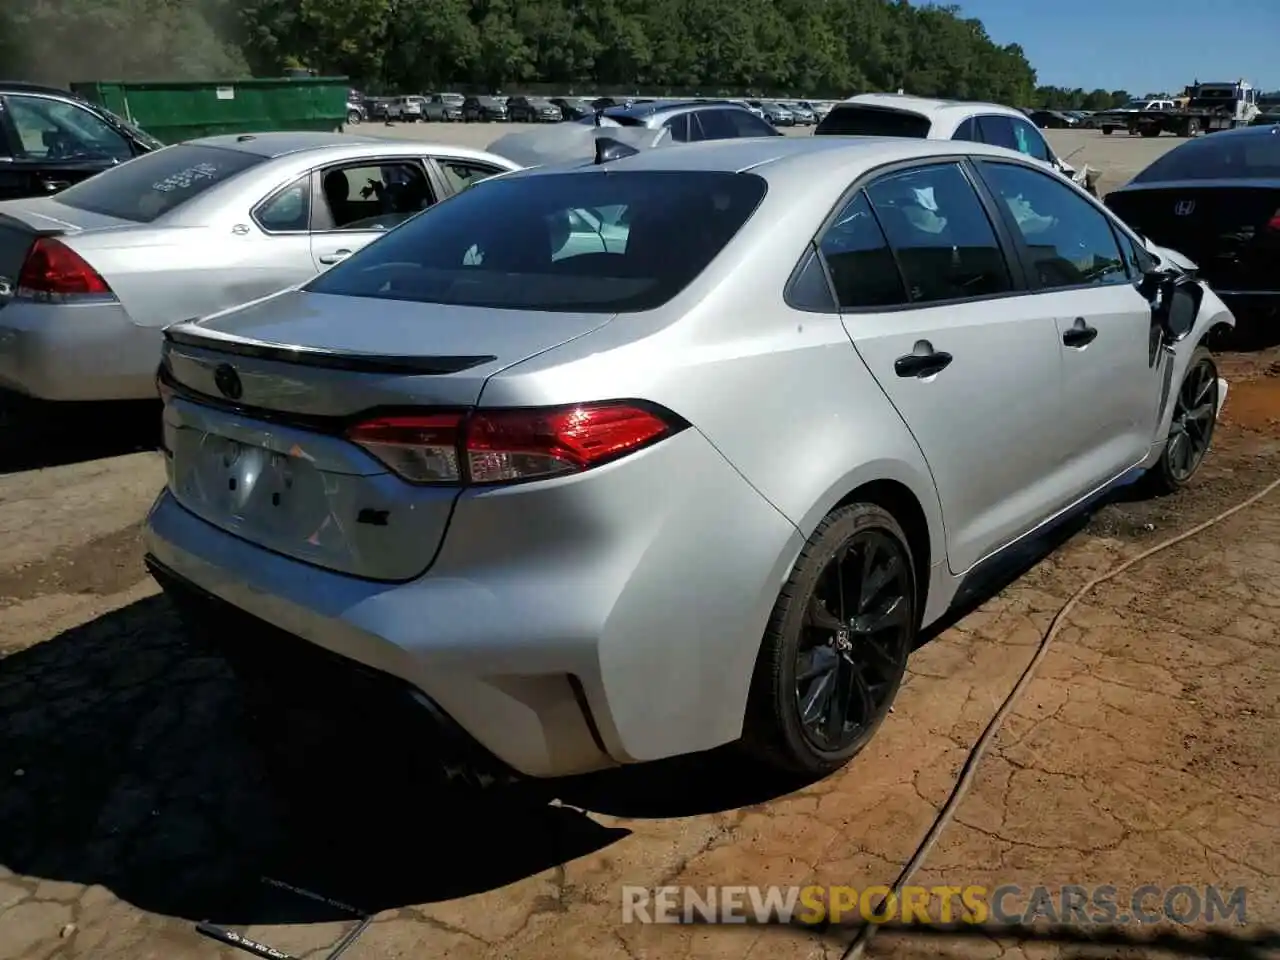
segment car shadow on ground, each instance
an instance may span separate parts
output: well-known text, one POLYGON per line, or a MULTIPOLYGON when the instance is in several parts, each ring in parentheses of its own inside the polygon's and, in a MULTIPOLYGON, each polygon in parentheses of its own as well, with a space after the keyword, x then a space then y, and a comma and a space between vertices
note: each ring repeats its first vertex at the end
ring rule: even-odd
MULTIPOLYGON (((492 799, 445 785, 411 760, 417 744, 398 745, 406 760, 396 768, 373 764, 347 740, 328 756, 317 759, 303 791, 313 799, 303 817, 268 786, 257 753, 248 746, 240 691, 222 661, 183 639, 167 600, 160 596, 142 600, 0 661, 0 863, 20 875, 104 886, 140 908, 166 915, 231 924, 303 922, 346 917, 260 883, 265 875, 369 911, 449 899, 502 886, 612 844, 628 832, 602 826, 576 810, 496 794, 492 799)), ((395 730, 369 731, 385 741, 395 730)))
MULTIPOLYGON (((157 448, 161 439, 161 408, 158 400, 50 406, 46 404, 25 404, 0 410, 0 475, 50 467, 67 465, 157 448)), ((0 405, 7 403, 7 397, 0 397, 0 405)))

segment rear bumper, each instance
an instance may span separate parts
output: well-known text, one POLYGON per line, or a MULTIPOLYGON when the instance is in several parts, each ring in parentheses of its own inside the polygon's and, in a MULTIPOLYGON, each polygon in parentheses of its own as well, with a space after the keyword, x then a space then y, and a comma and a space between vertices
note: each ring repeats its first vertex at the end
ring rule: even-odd
POLYGON ((398 680, 421 693, 506 766, 529 777, 556 777, 709 749, 740 736, 752 674, 767 618, 804 538, 695 431, 688 430, 642 453, 569 482, 532 484, 460 497, 438 556, 428 573, 408 583, 390 584, 338 574, 268 551, 198 519, 164 491, 147 521, 146 548, 158 567, 276 629, 398 680))
POLYGON ((188 616, 198 617, 205 629, 205 638, 233 646, 238 663, 244 666, 259 662, 264 672, 275 670, 282 661, 289 664, 296 677, 305 678, 306 692, 312 702, 322 705, 329 697, 359 708, 362 713, 375 710, 399 723, 411 723, 414 729, 401 731, 408 739, 417 735, 431 740, 435 754, 446 768, 479 783, 512 781, 517 774, 469 737, 438 705, 400 679, 331 654, 322 647, 308 643, 224 601, 171 570, 152 555, 145 556, 147 571, 188 616))
POLYGON ((162 339, 160 328, 144 328, 132 322, 122 306, 115 302, 82 304, 45 304, 14 300, 0 310, 0 387, 37 399, 56 401, 127 400, 152 398, 156 395, 154 379, 160 356, 162 339))

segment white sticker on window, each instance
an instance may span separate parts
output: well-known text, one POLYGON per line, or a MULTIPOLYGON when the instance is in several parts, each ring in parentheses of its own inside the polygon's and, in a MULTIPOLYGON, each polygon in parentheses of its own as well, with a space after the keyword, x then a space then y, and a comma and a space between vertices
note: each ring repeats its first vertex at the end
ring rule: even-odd
POLYGON ((197 182, 216 178, 219 172, 217 167, 210 163, 199 163, 176 172, 165 178, 152 184, 151 189, 157 192, 165 193, 180 189, 187 189, 197 182))

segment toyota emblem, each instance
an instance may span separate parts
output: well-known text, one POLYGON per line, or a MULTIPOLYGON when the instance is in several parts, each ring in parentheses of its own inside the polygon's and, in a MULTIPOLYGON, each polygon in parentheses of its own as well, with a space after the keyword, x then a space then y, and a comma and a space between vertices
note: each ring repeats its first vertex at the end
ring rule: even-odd
POLYGON ((237 400, 242 396, 243 386, 240 378, 235 369, 230 364, 221 364, 214 370, 214 382, 219 391, 228 399, 237 400))
POLYGON ((1194 211, 1196 203, 1194 200, 1184 200, 1178 202, 1175 206, 1174 211, 1176 216, 1188 216, 1194 211))

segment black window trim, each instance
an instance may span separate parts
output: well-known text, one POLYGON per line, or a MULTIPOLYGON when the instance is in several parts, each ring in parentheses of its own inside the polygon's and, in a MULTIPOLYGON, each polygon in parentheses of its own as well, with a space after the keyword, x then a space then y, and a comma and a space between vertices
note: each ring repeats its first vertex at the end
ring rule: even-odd
POLYGON ((374 232, 366 229, 354 230, 332 226, 332 215, 323 189, 324 173, 333 169, 349 169, 405 163, 418 164, 433 194, 431 207, 443 199, 430 161, 433 157, 423 154, 385 155, 334 161, 322 164, 312 169, 312 188, 310 224, 308 232, 313 235, 338 235, 374 232))
MULTIPOLYGON (((997 203, 999 192, 986 180, 983 170, 988 166, 1012 166, 1022 168, 1045 177, 1052 182, 1064 187, 1099 212, 1110 229, 1113 241, 1125 265, 1125 271, 1130 283, 1135 286, 1140 278, 1135 278, 1129 275, 1130 268, 1116 232, 1117 228, 1116 218, 1098 201, 1076 187, 1060 175, 1045 169, 1039 161, 1022 162, 1004 158, 982 157, 975 159, 975 172, 990 196, 998 215, 1005 224, 1022 265, 1028 293, 1034 295, 1096 289, 1102 286, 1120 286, 1121 284, 1106 284, 1088 283, 1063 286, 1042 286, 1035 280, 1036 272, 1029 248, 1004 204, 997 203)), ((1140 252, 1146 253, 1144 244, 1134 241, 1140 252)))
MULTIPOLYGON (((830 289, 832 301, 837 304, 836 312, 843 315, 892 313, 1006 299, 1031 293, 1025 263, 1007 223, 996 203, 996 199, 974 169, 972 156, 965 154, 933 156, 884 164, 867 170, 842 193, 800 255, 798 263, 788 278, 784 291, 784 302, 797 311, 810 313, 818 311, 794 303, 791 292, 812 246, 816 250, 830 289), (1009 272, 1011 285, 1008 291, 952 299, 863 307, 840 307, 829 266, 821 250, 821 240, 848 204, 861 192, 883 177, 927 167, 957 165, 972 187, 989 222, 1009 272)), ((899 264, 898 270, 905 294, 907 287, 899 264)), ((898 263, 897 251, 889 244, 894 263, 898 263)), ((879 224, 878 215, 868 200, 868 204, 879 224)), ((1010 161, 1020 166, 1028 165, 1010 161)))
POLYGON ((250 212, 250 218, 261 232, 269 236, 298 236, 310 234, 313 215, 313 207, 315 192, 314 180, 317 168, 303 172, 293 177, 283 184, 273 189, 254 205, 250 212), (308 199, 307 226, 300 230, 275 230, 267 227, 260 218, 259 212, 273 202, 298 183, 304 179, 308 180, 308 199))

